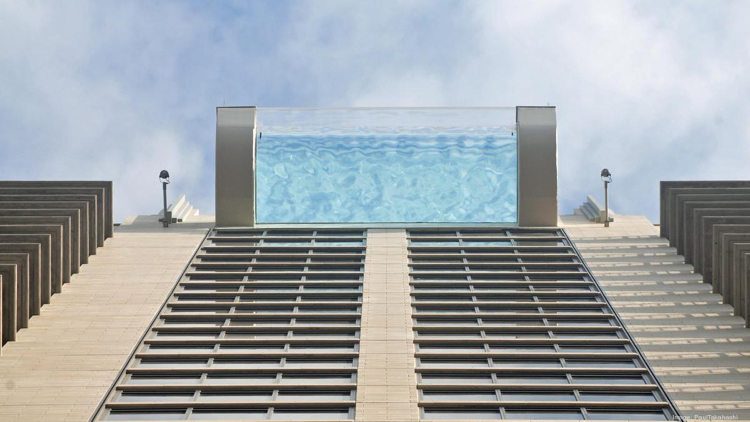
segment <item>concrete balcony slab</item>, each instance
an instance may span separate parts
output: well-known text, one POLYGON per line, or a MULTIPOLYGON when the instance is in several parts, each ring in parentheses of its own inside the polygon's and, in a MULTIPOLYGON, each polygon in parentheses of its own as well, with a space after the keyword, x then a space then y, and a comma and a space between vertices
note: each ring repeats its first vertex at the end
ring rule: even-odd
POLYGON ((699 208, 706 208, 710 207, 712 203, 721 202, 739 202, 750 201, 750 188, 747 193, 717 193, 695 194, 678 194, 675 198, 675 207, 669 221, 671 236, 669 239, 670 245, 676 247, 679 254, 684 254, 684 239, 689 235, 685 232, 689 226, 688 217, 692 222, 692 209, 699 208))
POLYGON ((750 252, 750 242, 743 243, 733 243, 731 251, 731 256, 729 260, 730 266, 722 272, 723 276, 729 284, 731 288, 731 304, 734 309, 734 314, 746 318, 744 305, 747 295, 748 285, 742 283, 742 268, 744 264, 744 255, 750 252))
POLYGON ((72 231, 72 218, 65 216, 2 216, 0 213, 0 224, 21 225, 29 224, 36 225, 40 224, 45 225, 60 225, 62 228, 62 236, 61 241, 63 248, 67 247, 68 251, 63 253, 63 271, 68 272, 72 275, 78 273, 80 269, 80 239, 79 234, 72 231))
POLYGON ((710 208, 698 208, 693 211, 693 235, 692 256, 685 258, 689 262, 693 264, 697 272, 701 271, 703 262, 707 250, 705 247, 706 236, 710 238, 711 226, 714 224, 721 224, 726 222, 716 220, 721 218, 750 216, 750 202, 730 202, 722 204, 733 204, 727 207, 712 204, 710 208), (748 206, 746 208, 737 208, 742 207, 748 206))
POLYGON ((88 241, 82 228, 88 224, 81 224, 80 213, 79 209, 39 209, 35 210, 19 209, 0 209, 0 217, 17 217, 22 216, 45 217, 65 217, 70 218, 71 225, 70 229, 71 235, 71 245, 74 251, 78 250, 78 253, 72 254, 71 259, 73 268, 79 267, 84 264, 84 257, 87 262, 88 250, 88 241), (77 241, 78 247, 74 246, 77 241))
POLYGON ((31 317, 29 310, 29 255, 20 253, 4 253, 0 252, 0 263, 5 264, 16 265, 17 270, 16 277, 15 299, 16 303, 16 328, 19 329, 28 327, 29 318, 31 317))
POLYGON ((16 299, 17 293, 17 279, 18 269, 16 265, 12 264, 0 264, 0 279, 3 283, 0 287, 2 299, 2 308, 0 311, 1 341, 3 346, 10 341, 15 341, 16 337, 17 327, 16 299))
POLYGON ((28 254, 29 266, 29 311, 30 315, 38 315, 41 311, 42 302, 41 298, 42 278, 41 270, 42 266, 41 253, 41 245, 37 243, 0 243, 0 253, 13 253, 28 254))
POLYGON ((705 262, 703 277, 704 282, 713 284, 713 292, 721 294, 723 286, 719 283, 723 255, 728 250, 725 245, 725 241, 743 241, 742 235, 750 235, 750 225, 732 224, 717 224, 712 227, 714 241, 711 247, 711 258, 705 262), (725 239, 724 235, 732 235, 725 239))
MULTIPOLYGON (((8 195, 0 190, 0 202, 7 201, 84 201, 88 203, 88 209, 96 210, 96 196, 92 195, 8 195)), ((103 246, 103 239, 99 240, 102 237, 100 233, 100 226, 98 222, 97 212, 91 212, 89 215, 89 227, 98 227, 94 233, 90 231, 89 236, 90 247, 94 248, 103 246)))
POLYGON ((62 289, 62 284, 70 282, 70 273, 63 272, 63 266, 64 248, 62 242, 62 226, 58 225, 0 225, 0 234, 27 234, 46 235, 50 236, 51 262, 52 277, 51 278, 51 294, 59 293, 62 289))
POLYGON ((51 235, 47 234, 0 234, 0 244, 33 245, 39 245, 40 251, 41 273, 40 271, 41 285, 41 301, 43 305, 50 303, 53 270, 52 272, 52 242, 51 235))
POLYGON ((709 191, 717 188, 724 189, 750 189, 750 181, 660 181, 660 237, 670 238, 671 234, 671 228, 670 224, 672 211, 675 209, 674 201, 677 194, 682 193, 711 193, 709 191))
POLYGON ((96 238, 96 234, 91 232, 97 232, 96 225, 92 223, 89 217, 89 204, 85 201, 6 201, 0 200, 0 210, 13 210, 20 209, 27 210, 31 209, 36 210, 61 209, 66 210, 78 210, 80 219, 81 243, 81 264, 88 264, 88 256, 96 254, 96 242, 92 240, 96 238))
POLYGON ((71 189, 88 188, 101 189, 101 196, 98 196, 97 202, 102 204, 103 216, 104 238, 109 238, 113 236, 114 227, 113 214, 113 181, 0 181, 0 187, 6 188, 40 188, 71 189))

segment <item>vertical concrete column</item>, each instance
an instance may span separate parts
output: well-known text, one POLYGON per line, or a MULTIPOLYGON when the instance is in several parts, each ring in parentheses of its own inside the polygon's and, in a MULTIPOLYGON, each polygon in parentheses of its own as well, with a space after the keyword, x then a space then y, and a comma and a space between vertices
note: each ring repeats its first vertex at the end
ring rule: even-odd
POLYGON ((215 183, 216 207, 216 227, 243 226, 254 226, 255 220, 255 193, 256 107, 219 107, 217 110, 215 183))
POLYGON ((416 380, 408 261, 406 231, 402 229, 368 229, 364 279, 356 410, 356 421, 419 421, 418 395, 416 380))
POLYGON ((558 191, 557 182, 556 112, 554 107, 517 107, 518 153, 518 181, 519 227, 552 227, 557 226, 558 191))

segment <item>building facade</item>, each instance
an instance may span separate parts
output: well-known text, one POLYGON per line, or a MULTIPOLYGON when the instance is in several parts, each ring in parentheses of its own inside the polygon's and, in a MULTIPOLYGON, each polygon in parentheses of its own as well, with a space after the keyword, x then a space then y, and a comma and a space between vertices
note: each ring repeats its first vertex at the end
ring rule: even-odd
POLYGON ((749 381, 741 375, 750 369, 744 330, 721 336, 729 322, 709 296, 691 300, 695 285, 676 290, 693 271, 661 245, 652 224, 619 215, 607 232, 582 218, 557 215, 556 122, 554 107, 520 107, 516 109, 262 109, 240 107, 217 109, 216 216, 163 228, 155 216, 138 216, 117 227, 106 245, 3 350, 0 360, 0 419, 21 421, 256 420, 398 421, 439 420, 675 420, 714 416, 737 420, 750 413, 749 381), (689 340, 665 334, 688 331, 699 333, 689 340), (667 324, 655 315, 671 310, 669 320, 667 324))

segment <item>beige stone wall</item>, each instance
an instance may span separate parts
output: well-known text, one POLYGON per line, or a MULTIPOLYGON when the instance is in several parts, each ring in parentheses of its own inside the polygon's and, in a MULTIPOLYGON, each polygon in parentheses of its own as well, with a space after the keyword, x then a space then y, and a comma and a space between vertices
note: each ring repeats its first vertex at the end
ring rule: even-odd
POLYGON ((205 234, 207 225, 177 224, 165 230, 152 218, 128 220, 131 224, 117 227, 114 235, 66 285, 61 293, 52 297, 51 303, 42 308, 41 315, 31 318, 29 328, 19 331, 17 341, 6 344, 0 359, 0 421, 87 421, 114 380, 138 340, 167 296, 205 234))
POLYGON ((416 381, 408 265, 406 232, 402 229, 369 229, 368 233, 365 266, 364 284, 356 410, 356 421, 415 421, 419 419, 418 399, 416 381))
POLYGON ((577 216, 561 216, 562 224, 581 252, 631 333, 646 354, 649 361, 685 417, 716 415, 750 421, 750 330, 744 328, 744 321, 739 317, 732 316, 732 307, 721 303, 721 295, 711 294, 711 285, 702 283, 701 278, 668 244, 667 240, 659 237, 659 230, 644 217, 619 215, 608 229, 577 216))

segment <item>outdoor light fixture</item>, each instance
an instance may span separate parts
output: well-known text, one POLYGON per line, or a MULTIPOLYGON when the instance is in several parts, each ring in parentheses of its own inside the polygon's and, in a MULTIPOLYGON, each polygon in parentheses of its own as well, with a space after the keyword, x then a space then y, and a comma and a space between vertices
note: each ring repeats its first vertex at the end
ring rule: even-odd
POLYGON ((168 227, 171 216, 168 215, 167 206, 167 185, 170 183, 169 178, 170 176, 168 170, 162 170, 159 175, 159 179, 163 186, 163 217, 162 221, 165 228, 168 227))
POLYGON ((612 176, 608 169, 604 168, 601 172, 601 178, 604 183, 605 212, 604 219, 604 227, 609 227, 610 222, 608 212, 608 184, 612 182, 612 176))

